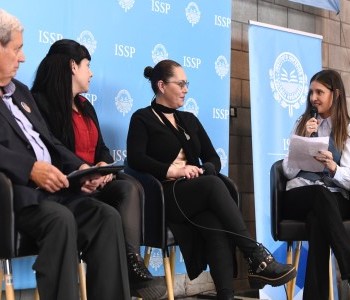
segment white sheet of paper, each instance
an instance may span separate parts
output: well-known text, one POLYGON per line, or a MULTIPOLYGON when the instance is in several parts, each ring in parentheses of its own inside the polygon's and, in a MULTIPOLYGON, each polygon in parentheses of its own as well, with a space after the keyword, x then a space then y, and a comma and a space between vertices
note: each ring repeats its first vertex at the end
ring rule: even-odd
POLYGON ((314 138, 306 137, 302 137, 297 135, 293 135, 290 140, 289 150, 288 167, 300 169, 305 171, 318 172, 322 172, 324 169, 324 165, 313 158, 322 150, 328 150, 329 137, 312 137, 314 138))

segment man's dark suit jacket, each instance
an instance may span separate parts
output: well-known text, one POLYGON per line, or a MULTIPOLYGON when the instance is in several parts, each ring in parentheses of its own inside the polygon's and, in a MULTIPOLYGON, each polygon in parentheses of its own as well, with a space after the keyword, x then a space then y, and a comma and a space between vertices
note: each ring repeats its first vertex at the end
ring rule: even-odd
MULTIPOLYGON (((37 204, 39 199, 48 195, 46 192, 36 188, 35 184, 29 179, 32 168, 36 160, 35 153, 31 145, 2 99, 0 99, 0 171, 4 172, 12 181, 14 193, 15 210, 17 211, 26 206, 37 204)), ((17 88, 12 96, 13 101, 30 121, 50 152, 52 163, 65 174, 67 174, 81 166, 84 162, 78 158, 70 151, 63 146, 49 131, 44 120, 41 115, 29 90, 23 83, 13 79, 12 81, 17 88)))

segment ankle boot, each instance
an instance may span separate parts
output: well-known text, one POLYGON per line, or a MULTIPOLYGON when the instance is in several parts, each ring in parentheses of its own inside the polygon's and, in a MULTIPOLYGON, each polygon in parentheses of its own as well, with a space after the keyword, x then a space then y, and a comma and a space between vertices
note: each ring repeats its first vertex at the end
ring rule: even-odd
POLYGON ((277 286, 285 284, 296 276, 296 272, 295 267, 289 264, 282 264, 276 261, 272 255, 262 244, 258 244, 257 246, 247 258, 248 264, 248 279, 251 287, 259 289, 263 288, 267 284, 273 286, 277 286))
POLYGON ((128 267, 130 288, 131 295, 134 297, 141 298, 144 300, 155 300, 162 299, 166 293, 166 287, 164 279, 161 277, 153 277, 153 276, 146 267, 142 258, 139 253, 129 253, 127 256, 128 267))
POLYGON ((142 258, 139 253, 129 253, 127 256, 127 260, 129 277, 129 281, 132 283, 136 283, 144 281, 148 281, 153 279, 152 275, 146 267, 142 258))

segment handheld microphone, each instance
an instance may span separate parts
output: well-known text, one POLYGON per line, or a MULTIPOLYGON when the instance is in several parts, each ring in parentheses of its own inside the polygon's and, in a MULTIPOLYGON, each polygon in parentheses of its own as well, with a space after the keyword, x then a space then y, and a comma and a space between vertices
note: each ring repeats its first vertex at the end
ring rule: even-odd
MULTIPOLYGON (((312 107, 310 111, 310 116, 311 118, 315 118, 317 119, 318 112, 317 107, 313 106, 312 107)), ((316 132, 312 132, 314 133, 311 133, 310 137, 318 137, 318 133, 316 132)))

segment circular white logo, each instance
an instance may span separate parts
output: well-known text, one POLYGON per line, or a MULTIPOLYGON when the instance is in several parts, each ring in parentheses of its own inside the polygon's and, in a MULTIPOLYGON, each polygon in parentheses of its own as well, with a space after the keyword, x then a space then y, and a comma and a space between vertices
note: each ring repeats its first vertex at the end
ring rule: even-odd
POLYGON ((77 39, 78 42, 86 47, 91 55, 94 53, 97 45, 97 43, 93 35, 90 31, 86 30, 82 32, 81 32, 78 38, 77 39))
POLYGON ((152 249, 152 254, 151 256, 149 265, 156 271, 163 265, 163 260, 162 256, 161 251, 160 249, 152 249))
POLYGON ((115 98, 115 104, 117 108, 117 110, 123 114, 123 116, 131 110, 133 103, 133 99, 132 99, 130 94, 127 90, 123 89, 118 92, 116 97, 115 98))
POLYGON ((220 148, 219 147, 216 151, 220 158, 221 164, 221 169, 222 169, 226 167, 228 162, 228 158, 224 150, 225 149, 220 148))
POLYGON ((125 11, 126 12, 132 8, 135 2, 135 0, 119 0, 119 4, 125 11))
POLYGON ((192 113, 196 116, 198 116, 199 108, 197 104, 195 99, 191 98, 190 98, 186 100, 184 107, 184 111, 190 112, 192 113))
POLYGON ((185 9, 185 11, 186 17, 189 23, 193 26, 199 22, 201 15, 198 5, 194 2, 190 2, 185 9))
POLYGON ((153 48, 152 53, 152 59, 155 64, 156 64, 160 61, 167 59, 168 59, 168 54, 165 48, 162 44, 158 44, 153 48))
POLYGON ((229 64, 226 58, 222 55, 221 55, 216 59, 215 64, 215 69, 218 76, 222 79, 229 73, 229 64))
POLYGON ((275 61, 273 69, 269 69, 270 83, 274 99, 284 108, 288 108, 289 116, 293 117, 293 109, 299 109, 306 100, 308 91, 307 79, 307 75, 305 74, 301 64, 297 57, 293 54, 289 52, 284 52, 279 55, 275 61))

